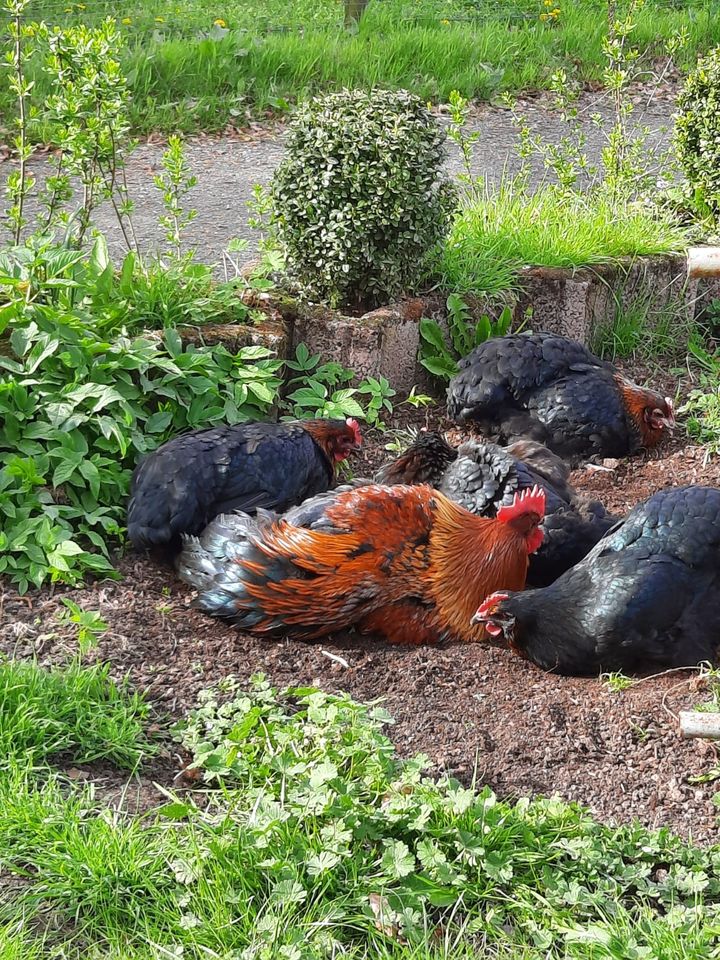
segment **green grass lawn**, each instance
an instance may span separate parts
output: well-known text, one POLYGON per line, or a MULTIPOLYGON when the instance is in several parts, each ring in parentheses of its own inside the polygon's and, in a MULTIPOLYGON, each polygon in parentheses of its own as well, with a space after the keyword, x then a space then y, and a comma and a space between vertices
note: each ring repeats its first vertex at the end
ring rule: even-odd
POLYGON ((384 730, 390 719, 379 708, 358 705, 347 697, 300 689, 277 693, 263 679, 210 692, 176 733, 202 775, 196 789, 139 816, 105 801, 92 783, 77 785, 49 766, 24 761, 23 750, 37 744, 18 705, 29 700, 40 729, 62 728, 69 756, 127 761, 128 751, 147 752, 149 744, 136 724, 141 701, 109 683, 101 667, 78 665, 43 676, 40 668, 11 662, 4 665, 0 725, 9 754, 0 771, 0 960, 32 960, 55 957, 65 960, 319 960, 332 957, 371 960, 652 960, 687 960, 715 956, 720 942, 720 847, 697 848, 663 831, 653 832, 636 825, 614 828, 597 824, 581 810, 553 799, 505 803, 489 792, 426 776, 423 760, 399 761, 384 730), (123 723, 107 736, 104 754, 91 725, 77 724, 75 718, 91 710, 123 723))
MULTIPOLYGON (((93 22, 106 15, 117 17, 128 45, 122 60, 133 91, 133 121, 137 132, 215 130, 268 110, 283 111, 289 101, 328 89, 380 86, 407 88, 432 101, 446 101, 453 88, 469 98, 485 100, 500 91, 545 87, 553 70, 562 65, 585 80, 598 79, 604 66, 601 42, 606 22, 605 4, 597 0, 558 0, 559 15, 554 22, 541 22, 539 14, 548 9, 541 0, 372 0, 357 32, 343 30, 340 0, 264 0, 260 4, 244 0, 150 0, 142 5, 136 0, 119 5, 105 0, 72 1, 32 0, 27 15, 50 23, 93 22)), ((636 17, 634 41, 644 50, 661 52, 663 41, 685 26, 690 42, 683 57, 686 63, 720 39, 720 18, 713 11, 713 0, 649 0, 636 17)), ((47 94, 47 80, 37 71, 37 102, 47 94)), ((4 116, 9 116, 7 97, 0 104, 4 116)))

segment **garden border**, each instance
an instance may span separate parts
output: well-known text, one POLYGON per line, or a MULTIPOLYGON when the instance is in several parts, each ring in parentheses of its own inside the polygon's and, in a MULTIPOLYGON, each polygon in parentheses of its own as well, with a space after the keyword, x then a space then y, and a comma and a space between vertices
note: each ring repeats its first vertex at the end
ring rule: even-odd
MULTIPOLYGON (((321 306, 306 306, 284 293, 247 290, 242 294, 245 304, 262 312, 267 320, 257 325, 220 325, 179 328, 183 338, 198 343, 223 343, 232 351, 251 344, 265 344, 282 358, 292 358, 298 343, 305 343, 311 352, 320 354, 324 360, 335 359, 354 371, 356 381, 383 375, 398 392, 409 392, 414 385, 431 390, 436 382, 419 363, 419 320, 428 316, 447 328, 446 293, 439 290, 393 303, 355 317, 321 306)), ((476 320, 485 313, 495 320, 506 305, 512 309, 514 325, 524 322, 535 331, 548 331, 572 337, 591 347, 602 328, 612 325, 619 307, 624 309, 638 301, 659 314, 669 308, 691 320, 698 319, 714 297, 720 298, 720 281, 715 270, 695 270, 686 254, 645 256, 577 269, 530 267, 520 272, 518 287, 501 297, 466 295, 464 299, 476 320)))

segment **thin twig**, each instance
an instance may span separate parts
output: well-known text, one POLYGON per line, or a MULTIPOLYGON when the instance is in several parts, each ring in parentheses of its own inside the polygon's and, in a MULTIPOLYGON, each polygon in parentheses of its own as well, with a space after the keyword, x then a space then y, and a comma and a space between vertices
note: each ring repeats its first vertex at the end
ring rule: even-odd
POLYGON ((15 14, 15 43, 14 47, 15 67, 18 84, 19 138, 19 187, 17 197, 17 216, 14 235, 15 245, 19 245, 21 240, 23 221, 23 215, 26 187, 26 158, 27 124, 23 67, 22 60, 21 23, 20 8, 18 7, 15 14))

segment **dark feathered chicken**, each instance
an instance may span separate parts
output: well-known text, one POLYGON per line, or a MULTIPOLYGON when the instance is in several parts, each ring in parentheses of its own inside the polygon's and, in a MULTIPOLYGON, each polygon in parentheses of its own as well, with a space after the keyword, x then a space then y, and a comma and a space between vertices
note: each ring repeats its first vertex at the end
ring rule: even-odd
POLYGON ((579 562, 615 522, 598 501, 584 501, 569 486, 569 468, 560 458, 535 441, 520 441, 505 449, 490 443, 467 441, 456 450, 439 434, 421 431, 412 445, 401 455, 381 468, 375 478, 378 483, 428 483, 474 514, 493 517, 499 508, 510 503, 516 492, 538 486, 545 491, 546 512, 542 527, 545 535, 542 546, 530 559, 527 584, 538 586, 549 584, 572 566, 579 562))
POLYGON ((136 548, 167 547, 172 553, 181 547, 181 534, 198 534, 215 516, 238 509, 251 515, 259 508, 281 512, 309 497, 328 489, 334 482, 336 465, 360 446, 361 438, 357 422, 349 418, 345 421, 320 419, 279 423, 255 422, 191 432, 172 439, 144 458, 134 473, 128 510, 128 537, 136 548))
POLYGON ((199 607, 210 614, 234 620, 242 629, 263 635, 287 635, 309 640, 350 627, 383 636, 392 643, 415 644, 454 640, 468 643, 484 638, 484 629, 470 627, 472 612, 483 599, 504 584, 523 589, 529 557, 543 539, 538 527, 544 511, 544 495, 539 489, 521 492, 492 519, 474 516, 427 485, 405 486, 364 485, 320 495, 278 519, 263 513, 253 519, 239 514, 216 519, 198 539, 188 538, 179 560, 179 576, 200 591, 199 607))
POLYGON ((458 374, 451 380, 448 390, 448 412, 454 419, 475 421, 483 433, 504 443, 522 437, 538 441, 565 458, 576 459, 592 456, 621 457, 657 445, 674 425, 672 400, 629 381, 611 364, 597 358, 578 342, 553 334, 541 333, 533 335, 520 334, 490 339, 476 348, 460 362, 458 374))
POLYGON ((548 587, 524 593, 500 592, 484 601, 473 620, 484 624, 491 636, 503 636, 513 650, 544 669, 565 674, 586 675, 606 671, 629 671, 688 666, 712 659, 720 639, 720 489, 692 486, 661 491, 629 512, 626 518, 608 533, 583 561, 548 587))

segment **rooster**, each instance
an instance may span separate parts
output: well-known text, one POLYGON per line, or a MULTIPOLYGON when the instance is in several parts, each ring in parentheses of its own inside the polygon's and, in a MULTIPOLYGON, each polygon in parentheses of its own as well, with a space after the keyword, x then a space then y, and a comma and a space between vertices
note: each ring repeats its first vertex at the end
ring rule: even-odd
POLYGON ((635 508, 602 539, 583 561, 546 588, 525 593, 501 591, 482 602, 472 622, 483 625, 491 636, 503 638, 513 651, 548 671, 583 676, 604 671, 625 671, 693 666, 712 659, 720 639, 720 490, 700 485, 660 491, 635 508))
POLYGON ((476 348, 460 362, 458 374, 451 380, 448 390, 448 413, 455 419, 476 421, 483 433, 504 443, 523 437, 538 441, 565 458, 575 461, 595 455, 603 457, 621 457, 658 444, 675 425, 672 401, 652 390, 641 387, 626 378, 611 364, 596 357, 578 342, 546 332, 534 335, 518 334, 490 339, 476 348))
POLYGON ((528 583, 532 586, 545 586, 581 560, 615 522, 599 502, 582 500, 569 485, 569 468, 561 459, 541 445, 532 441, 520 441, 507 448, 471 440, 454 449, 439 433, 421 432, 405 452, 379 470, 375 478, 378 483, 428 483, 472 513, 493 518, 502 506, 510 503, 516 492, 540 486, 545 494, 546 509, 542 527, 544 534, 543 544, 530 560, 528 583))
POLYGON ((177 568, 182 579, 199 590, 199 608, 212 615, 232 619, 246 632, 310 640, 350 627, 380 635, 395 644, 435 643, 447 640, 470 642, 483 639, 484 629, 470 624, 472 613, 487 595, 501 588, 521 590, 525 583, 529 555, 540 546, 545 497, 540 489, 522 491, 492 519, 474 516, 427 485, 387 487, 373 484, 346 488, 315 497, 280 519, 261 513, 255 519, 239 514, 216 519, 199 539, 188 537, 177 568))
POLYGON ((334 483, 336 466, 362 445, 358 423, 349 417, 345 420, 320 419, 279 423, 251 422, 190 432, 171 439, 143 459, 133 474, 128 511, 128 537, 136 548, 162 548, 172 554, 180 550, 182 534, 197 534, 216 516, 236 509, 251 514, 259 508, 281 511, 329 488, 334 483))

